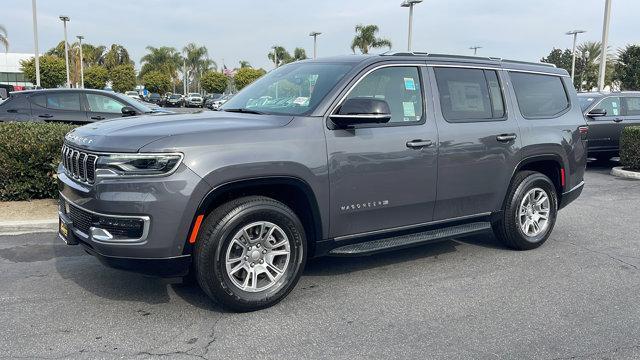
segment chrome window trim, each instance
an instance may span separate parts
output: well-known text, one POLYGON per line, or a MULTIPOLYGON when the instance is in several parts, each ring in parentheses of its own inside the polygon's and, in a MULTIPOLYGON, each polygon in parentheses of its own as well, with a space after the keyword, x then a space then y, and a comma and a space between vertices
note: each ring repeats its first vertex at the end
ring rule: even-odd
MULTIPOLYGON (((83 235, 91 241, 102 244, 117 245, 124 245, 137 244, 145 242, 148 236, 150 228, 150 217, 145 215, 119 215, 102 213, 90 210, 83 207, 70 200, 59 191, 59 196, 65 201, 82 210, 97 216, 125 219, 135 219, 143 221, 143 232, 140 238, 128 238, 109 241, 101 241, 93 239, 91 236, 79 230, 74 227, 74 230, 83 235)), ((64 214, 66 218, 69 215, 64 214)))

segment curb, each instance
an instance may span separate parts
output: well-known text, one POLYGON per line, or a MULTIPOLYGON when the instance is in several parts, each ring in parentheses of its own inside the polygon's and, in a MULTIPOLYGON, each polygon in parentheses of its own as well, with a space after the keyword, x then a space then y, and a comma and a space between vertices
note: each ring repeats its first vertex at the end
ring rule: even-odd
POLYGON ((611 175, 622 178, 640 180, 640 172, 624 170, 622 166, 618 166, 620 167, 615 167, 610 171, 611 175))
POLYGON ((4 221, 0 222, 0 235, 18 235, 31 233, 48 232, 53 232, 57 231, 58 225, 58 219, 36 220, 14 221, 4 221))

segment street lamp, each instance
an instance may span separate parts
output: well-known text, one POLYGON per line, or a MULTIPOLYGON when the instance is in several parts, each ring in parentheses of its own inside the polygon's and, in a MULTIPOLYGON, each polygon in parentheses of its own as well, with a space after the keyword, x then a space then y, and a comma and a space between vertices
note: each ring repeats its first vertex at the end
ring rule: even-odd
POLYGON ((473 46, 469 48, 469 49, 474 51, 474 56, 477 55, 477 50, 482 48, 482 46, 473 46))
POLYGON ((311 36, 312 36, 314 40, 313 55, 313 59, 316 59, 317 55, 317 36, 322 34, 321 32, 313 31, 308 35, 311 36))
MULTIPOLYGON (((278 68, 278 62, 277 47, 275 44, 272 48, 274 51, 274 56, 275 68, 278 68)), ((277 86, 276 88, 276 94, 277 92, 277 86)), ((276 96, 277 98, 277 95, 276 96)))
POLYGON ((40 82, 40 78, 39 55, 38 36, 37 25, 37 21, 36 0, 32 0, 32 11, 33 21, 34 43, 34 55, 35 63, 36 83, 36 87, 40 87, 41 83, 40 82))
POLYGON ((598 90, 601 91, 604 89, 605 76, 606 64, 606 60, 608 45, 608 38, 610 17, 611 7, 611 0, 606 0, 605 6, 602 37, 601 46, 601 58, 600 62, 599 73, 598 90))
POLYGON ((408 45, 407 49, 410 53, 411 50, 412 44, 412 29, 413 9, 414 5, 420 3, 424 0, 405 0, 401 3, 401 7, 408 7, 409 9, 409 14, 408 35, 408 45))
POLYGON ((67 87, 69 88, 71 87, 70 83, 69 66, 68 50, 67 37, 67 22, 71 20, 68 16, 60 15, 62 16, 58 16, 63 23, 64 27, 64 39, 65 57, 66 69, 67 87))
POLYGON ((576 50, 577 39, 577 35, 586 32, 585 30, 574 30, 566 32, 566 35, 573 35, 572 59, 571 77, 572 81, 574 79, 575 71, 576 50))
POLYGON ((83 58, 82 41, 84 38, 84 36, 80 35, 77 36, 77 37, 79 41, 80 53, 80 63, 81 83, 81 88, 84 88, 84 83, 83 64, 83 58))

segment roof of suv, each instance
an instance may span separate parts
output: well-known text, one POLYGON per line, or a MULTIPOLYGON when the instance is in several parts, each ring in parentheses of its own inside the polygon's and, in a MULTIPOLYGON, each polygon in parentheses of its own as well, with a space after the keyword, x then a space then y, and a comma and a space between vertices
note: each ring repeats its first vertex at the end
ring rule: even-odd
POLYGON ((598 97, 611 96, 613 95, 618 96, 633 95, 638 96, 640 95, 640 91, 619 91, 607 92, 603 91, 599 92, 598 91, 594 91, 592 92, 582 92, 578 93, 579 98, 580 97, 598 97))
POLYGON ((405 61, 412 61, 419 60, 424 61, 430 64, 454 64, 472 66, 487 66, 515 70, 539 72, 568 76, 568 72, 564 69, 558 68, 553 64, 512 60, 490 57, 467 56, 461 55, 439 54, 434 54, 423 52, 387 52, 382 54, 372 55, 345 55, 333 57, 329 57, 316 60, 303 60, 306 61, 331 62, 367 63, 374 63, 386 60, 405 61))

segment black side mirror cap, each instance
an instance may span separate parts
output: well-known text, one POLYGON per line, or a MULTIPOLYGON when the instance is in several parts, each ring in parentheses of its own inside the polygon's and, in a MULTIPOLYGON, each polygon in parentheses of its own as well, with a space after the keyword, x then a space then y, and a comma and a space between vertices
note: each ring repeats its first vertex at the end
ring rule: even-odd
POLYGON ((361 124, 374 124, 387 123, 391 118, 391 114, 389 106, 387 102, 381 99, 361 98, 353 98, 351 99, 347 99, 340 107, 337 113, 329 116, 331 120, 337 127, 348 127, 361 124))
POLYGON ((122 107, 121 111, 124 117, 125 116, 132 116, 137 115, 137 113, 135 109, 129 106, 126 106, 122 107))
POLYGON ((594 109, 593 109, 587 113, 587 116, 591 118, 606 116, 607 115, 607 111, 605 109, 601 109, 598 108, 594 109))

